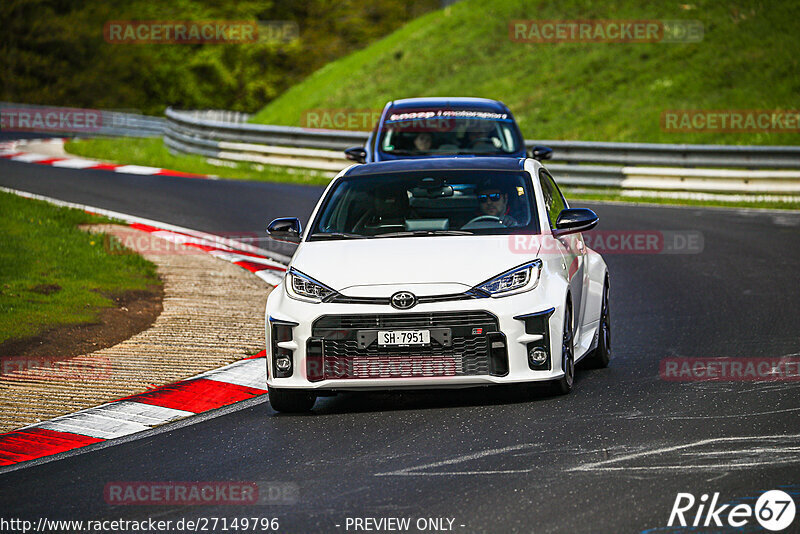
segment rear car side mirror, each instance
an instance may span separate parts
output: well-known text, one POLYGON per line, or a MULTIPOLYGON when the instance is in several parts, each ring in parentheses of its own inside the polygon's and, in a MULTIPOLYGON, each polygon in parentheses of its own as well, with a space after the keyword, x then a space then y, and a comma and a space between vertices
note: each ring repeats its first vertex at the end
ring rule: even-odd
POLYGON ((553 151, 551 148, 544 146, 533 146, 531 153, 533 159, 540 161, 552 158, 553 151))
POLYGON ((362 147, 351 147, 344 151, 346 159, 359 163, 366 163, 367 151, 362 147))
POLYGON ((302 229, 301 224, 298 218, 278 218, 269 223, 267 230, 267 234, 272 238, 281 241, 293 243, 299 243, 301 239, 302 229))
POLYGON ((590 230, 598 224, 599 218, 592 210, 584 208, 572 208, 562 210, 558 216, 553 234, 557 236, 581 232, 590 230))

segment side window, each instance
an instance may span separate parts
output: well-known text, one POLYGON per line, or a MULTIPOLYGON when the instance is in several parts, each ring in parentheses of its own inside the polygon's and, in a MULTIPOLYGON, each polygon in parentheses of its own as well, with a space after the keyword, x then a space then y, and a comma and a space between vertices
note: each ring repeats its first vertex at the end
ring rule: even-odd
POLYGON ((544 178, 544 174, 540 172, 540 181, 542 189, 543 195, 543 202, 548 215, 548 220, 550 217, 550 213, 552 209, 553 203, 553 192, 549 184, 544 178))
POLYGON ((544 197, 544 202, 550 222, 550 227, 554 229, 558 216, 561 211, 567 207, 566 202, 557 186, 550 175, 542 170, 540 173, 540 180, 544 197))

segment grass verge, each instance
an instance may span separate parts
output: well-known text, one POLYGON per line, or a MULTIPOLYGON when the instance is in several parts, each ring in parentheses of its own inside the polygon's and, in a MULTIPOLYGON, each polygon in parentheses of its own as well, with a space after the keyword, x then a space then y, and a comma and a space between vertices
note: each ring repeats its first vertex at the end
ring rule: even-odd
POLYGON ((111 254, 103 247, 107 236, 87 233, 78 228, 79 224, 105 222, 109 220, 74 209, 56 207, 41 201, 27 199, 8 193, 0 192, 0 270, 0 342, 33 337, 57 326, 93 323, 101 309, 114 306, 112 296, 133 290, 143 290, 160 283, 154 264, 135 254, 111 254))

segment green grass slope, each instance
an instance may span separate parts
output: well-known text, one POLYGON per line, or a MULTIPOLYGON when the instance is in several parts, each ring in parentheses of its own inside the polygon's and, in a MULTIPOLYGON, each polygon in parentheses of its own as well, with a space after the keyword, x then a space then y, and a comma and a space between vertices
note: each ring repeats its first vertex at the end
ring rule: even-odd
POLYGON ((526 138, 606 141, 745 144, 800 144, 800 133, 664 132, 659 121, 664 110, 800 110, 800 5, 796 1, 738 2, 682 0, 671 2, 639 2, 577 0, 524 2, 519 0, 465 0, 415 20, 375 44, 325 66, 269 104, 253 118, 255 123, 300 125, 304 110, 324 108, 380 108, 390 99, 421 96, 478 96, 503 100, 515 114, 526 138), (559 20, 592 19, 654 20, 694 19, 703 22, 705 34, 700 43, 518 43, 509 39, 508 23, 514 19, 559 20))

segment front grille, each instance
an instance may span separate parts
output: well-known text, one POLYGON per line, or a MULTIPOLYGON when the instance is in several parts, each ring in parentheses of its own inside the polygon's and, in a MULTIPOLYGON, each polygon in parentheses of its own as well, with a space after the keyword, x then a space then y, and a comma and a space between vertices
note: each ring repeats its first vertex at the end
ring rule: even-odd
POLYGON ((316 337, 325 334, 327 330, 356 329, 391 328, 453 327, 479 325, 483 323, 491 323, 497 329, 497 319, 491 313, 478 311, 476 312, 447 312, 425 313, 390 314, 377 315, 373 314, 340 316, 336 315, 324 316, 315 321, 312 327, 312 335, 316 337))
POLYGON ((459 312, 455 313, 418 313, 373 315, 323 316, 312 325, 312 342, 322 344, 322 362, 309 360, 309 377, 314 376, 316 380, 331 379, 391 378, 490 375, 490 349, 487 333, 499 331, 496 317, 486 312, 459 312), (441 343, 432 335, 431 344, 426 346, 380 347, 375 340, 367 346, 359 342, 358 331, 382 329, 448 329, 450 333, 450 343, 441 343), (322 373, 312 371, 311 366, 321 364, 322 373))

